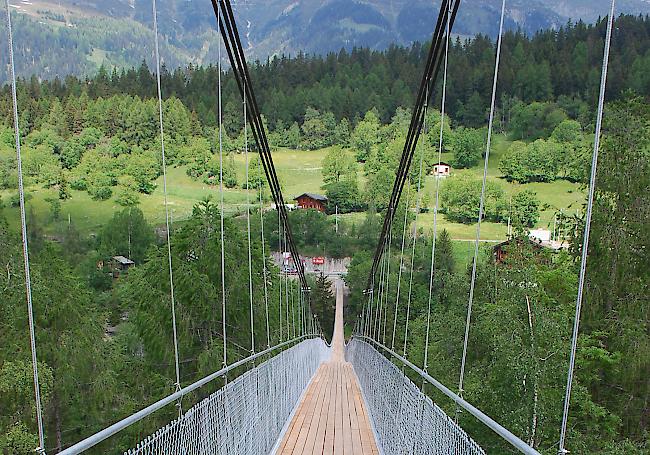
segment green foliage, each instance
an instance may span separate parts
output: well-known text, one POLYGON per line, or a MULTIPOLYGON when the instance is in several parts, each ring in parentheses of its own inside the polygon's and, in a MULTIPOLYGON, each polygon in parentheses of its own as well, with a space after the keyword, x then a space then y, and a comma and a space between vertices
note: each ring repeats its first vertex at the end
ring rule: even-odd
POLYGON ((369 110, 362 121, 357 124, 350 138, 350 145, 356 152, 356 157, 357 161, 365 162, 369 157, 374 146, 378 144, 380 139, 379 134, 380 125, 379 120, 375 113, 369 110))
POLYGON ((20 422, 7 427, 6 433, 0 435, 0 450, 2 453, 23 454, 27 454, 32 453, 39 444, 38 436, 36 433, 30 432, 27 426, 24 423, 20 422))
POLYGON ((485 123, 487 112, 487 105, 478 92, 474 91, 465 103, 460 104, 457 115, 466 126, 478 128, 485 123))
POLYGON ((558 165, 561 154, 564 150, 559 144, 551 140, 547 141, 539 139, 528 145, 522 142, 517 141, 511 144, 507 151, 503 156, 499 164, 499 168, 508 181, 515 181, 520 183, 541 182, 549 182, 556 179, 560 170, 558 165))
POLYGON ((234 160, 234 156, 231 152, 227 158, 225 162, 223 171, 224 175, 224 184, 226 187, 231 189, 236 187, 238 185, 237 176, 234 160))
POLYGON ((257 190, 259 197, 259 191, 263 190, 267 184, 266 183, 266 177, 262 165, 260 158, 258 156, 254 156, 251 158, 249 158, 248 182, 243 182, 242 188, 247 189, 253 189, 257 190))
POLYGON ((98 250, 102 256, 108 258, 117 255, 121 255, 140 263, 144 261, 147 250, 154 240, 154 235, 153 230, 146 220, 141 210, 137 208, 128 207, 119 212, 116 212, 111 220, 102 230, 98 236, 98 250))
POLYGON ((334 143, 339 145, 345 147, 349 146, 350 138, 350 124, 347 118, 342 118, 338 124, 335 131, 334 138, 334 143))
MULTIPOLYGON (((441 204, 448 219, 458 222, 467 224, 476 222, 478 218, 482 183, 481 179, 476 178, 465 175, 461 175, 446 179, 441 192, 441 204)), ((502 222, 507 213, 507 204, 504 191, 500 185, 495 182, 488 181, 486 186, 484 214, 484 219, 489 221, 502 222)))
POLYGON ((561 124, 567 118, 566 113, 559 108, 556 104, 552 103, 533 102, 527 105, 519 102, 512 110, 512 117, 510 123, 510 129, 512 134, 515 139, 526 139, 533 140, 541 138, 547 138, 551 135, 555 128, 561 124))
POLYGON ((335 298, 331 290, 332 285, 326 277, 321 272, 316 281, 315 287, 312 291, 311 296, 311 303, 312 313, 317 316, 318 320, 325 335, 331 341, 333 334, 335 310, 335 298))
POLYGON ((333 147, 327 154, 323 161, 323 181, 327 184, 338 183, 343 180, 352 181, 356 181, 357 164, 351 154, 345 150, 338 147, 333 147))
MULTIPOLYGON (((650 205, 650 109, 645 99, 630 98, 607 105, 598 168, 595 205, 592 218, 585 301, 590 303, 584 307, 582 332, 590 349, 590 356, 581 361, 589 362, 589 377, 588 390, 606 410, 619 417, 622 423, 619 433, 635 441, 647 441, 647 425, 643 424, 648 393, 647 380, 650 370, 650 338, 646 327, 650 306, 647 284, 650 279, 650 258, 647 232, 650 228, 647 209, 650 205), (621 361, 612 365, 612 359, 621 361), (619 388, 627 392, 621 395, 619 388)), ((578 235, 580 239, 584 223, 580 222, 578 235)))
POLYGON ((484 154, 485 142, 485 131, 478 129, 460 127, 454 131, 452 143, 454 153, 453 166, 461 168, 469 168, 475 166, 484 154))
MULTIPOLYGON (((126 391, 124 383, 116 381, 117 376, 126 378, 121 356, 121 347, 112 339, 105 339, 105 319, 82 280, 64 260, 61 250, 51 244, 46 244, 37 250, 31 249, 31 271, 34 312, 37 322, 36 339, 40 363, 39 372, 44 400, 44 424, 49 449, 56 451, 97 431, 109 420, 128 411, 130 405, 125 398, 126 391)), ((33 409, 34 405, 31 365, 25 306, 23 267, 17 239, 0 230, 0 260, 8 272, 0 285, 0 298, 3 303, 3 317, 0 323, 0 358, 4 359, 0 372, 0 401, 3 411, 0 421, 0 443, 10 454, 32 443, 35 434, 33 409)))
POLYGON ((533 191, 527 189, 517 193, 512 197, 510 210, 512 218, 512 222, 516 230, 534 227, 539 219, 540 213, 540 202, 533 191))
POLYGON ((359 194, 359 189, 356 180, 344 180, 339 182, 328 184, 326 187, 326 195, 328 199, 328 212, 333 213, 338 208, 338 213, 348 213, 363 210, 365 206, 359 194))
POLYGON ((388 168, 381 168, 378 172, 369 176, 366 188, 366 202, 369 206, 373 206, 376 210, 381 211, 387 208, 389 203, 391 194, 395 179, 395 173, 388 168))
POLYGON ((579 122, 572 120, 563 120, 553 131, 550 137, 552 139, 558 143, 574 143, 580 141, 582 138, 582 128, 579 122))
POLYGON ((286 129, 281 128, 276 128, 276 132, 275 132, 278 136, 277 145, 280 146, 289 148, 296 149, 300 146, 302 139, 300 128, 297 122, 293 122, 291 126, 286 129))
MULTIPOLYGON (((4 412, 0 418, 0 448, 7 452, 9 448, 20 451, 16 453, 27 453, 19 448, 24 448, 25 441, 32 441, 36 435, 31 434, 24 423, 32 421, 35 411, 33 376, 32 363, 26 360, 18 360, 14 361, 8 360, 0 367, 0 403, 4 412), (8 429, 7 434, 2 434, 2 429, 8 429)), ((46 407, 51 396, 54 379, 51 368, 46 364, 38 362, 40 388, 42 404, 46 407)), ((29 447, 29 451, 33 450, 37 445, 29 447)))
POLYGON ((118 179, 119 185, 119 189, 115 201, 120 205, 124 207, 129 207, 138 205, 139 201, 139 197, 138 193, 139 185, 135 178, 130 175, 126 175, 118 179))
MULTIPOLYGON (((330 146, 335 143, 337 131, 337 124, 332 112, 326 112, 322 114, 314 108, 308 107, 304 116, 304 120, 302 126, 302 142, 305 148, 309 150, 314 150, 330 146)), ((289 140, 285 142, 291 142, 289 140)))
POLYGON ((49 198, 45 200, 49 203, 50 208, 49 206, 51 216, 54 221, 58 221, 60 219, 61 207, 61 203, 59 199, 57 198, 49 198))
POLYGON ((60 162, 53 152, 51 148, 44 144, 40 144, 33 148, 29 147, 23 148, 24 156, 24 160, 23 169, 24 175, 34 183, 49 187, 57 184, 61 174, 61 166, 60 162))

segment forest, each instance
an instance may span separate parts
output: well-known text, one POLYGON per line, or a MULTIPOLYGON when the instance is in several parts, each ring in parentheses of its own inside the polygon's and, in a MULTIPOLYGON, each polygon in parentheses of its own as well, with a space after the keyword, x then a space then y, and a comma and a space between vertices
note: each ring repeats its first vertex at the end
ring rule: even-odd
MULTIPOLYGON (((36 320, 48 453, 54 453, 175 390, 169 308, 169 275, 164 231, 144 215, 141 201, 154 192, 162 171, 155 75, 145 65, 125 70, 103 68, 93 77, 19 81, 18 89, 36 320), (61 217, 61 207, 83 192, 95 203, 113 200, 117 206, 107 223, 89 231, 61 221, 55 233, 45 230, 50 221, 61 217), (130 257, 137 265, 125 276, 115 280, 102 264, 117 254, 130 257), (48 211, 30 205, 30 191, 46 188, 57 196, 48 199, 48 211)), ((589 257, 588 282, 568 443, 572 453, 648 454, 650 378, 649 222, 650 192, 650 18, 621 16, 616 20, 599 174, 589 257)), ((322 56, 280 57, 250 67, 272 146, 306 155, 327 148, 322 165, 323 189, 341 212, 362 212, 335 225, 334 217, 313 211, 295 211, 289 217, 301 250, 320 250, 334 257, 353 257, 346 281, 352 291, 346 317, 350 331, 363 306, 363 291, 402 149, 426 46, 417 42, 409 48, 392 47, 382 52, 361 49, 322 56)), ((509 243, 505 262, 496 262, 488 246, 481 253, 465 396, 542 453, 556 453, 576 288, 584 210, 561 221, 572 248, 556 254, 516 241, 509 243)), ((496 129, 506 147, 497 166, 502 178, 490 183, 485 221, 513 224, 516 237, 536 225, 544 206, 534 191, 519 191, 508 200, 505 185, 564 181, 585 187, 588 176, 605 22, 577 23, 531 36, 509 31, 504 37, 496 129)), ((257 157, 252 158, 248 180, 233 164, 245 149, 241 103, 232 74, 224 71, 224 186, 243 190, 252 197, 251 215, 255 345, 251 345, 245 211, 232 205, 225 208, 225 278, 230 359, 238 359, 289 336, 294 308, 281 298, 288 288, 297 299, 298 288, 263 253, 282 249, 276 211, 264 209, 269 200, 257 157), (269 333, 263 321, 265 291, 271 303, 269 333), (261 272, 264 263, 272 274, 267 283, 261 272)), ((37 444, 20 238, 15 221, 17 178, 9 86, 0 92, 0 289, 0 453, 30 453, 37 444)), ((222 359, 220 208, 215 200, 196 198, 190 214, 173 225, 171 236, 179 325, 182 383, 187 385, 213 371, 222 359)), ((482 165, 495 43, 479 35, 451 46, 446 114, 440 114, 440 89, 434 92, 420 149, 427 175, 437 161, 435 152, 443 119, 444 157, 459 171, 482 165)), ((163 69, 163 112, 168 165, 214 190, 218 184, 217 67, 163 69)), ((406 315, 387 306, 387 320, 397 320, 394 339, 388 322, 382 327, 385 342, 406 350, 409 359, 420 366, 425 339, 431 231, 415 223, 432 207, 431 194, 424 194, 422 204, 403 202, 393 227, 391 270, 409 274, 410 253, 399 254, 406 222, 419 228, 405 237, 406 251, 414 248, 412 293, 404 285, 397 294, 398 272, 389 275, 389 301, 411 304, 409 339, 405 340, 406 315)), ((459 258, 449 232, 441 231, 436 249, 429 372, 450 387, 457 382, 469 280, 466 261, 459 258)), ((465 173, 443 183, 442 214, 455 223, 470 225, 477 217, 480 181, 465 173)), ((171 407, 99 446, 94 453, 118 453, 175 417, 171 407)), ((334 300, 325 279, 314 279, 311 306, 330 336, 334 300)), ((495 435, 465 414, 460 416, 462 426, 490 453, 511 453, 495 435)), ((216 383, 184 400, 187 408, 220 386, 216 383)), ((427 392, 451 415, 456 409, 429 388, 427 392)), ((413 165, 408 192, 414 195, 419 170, 413 165)))

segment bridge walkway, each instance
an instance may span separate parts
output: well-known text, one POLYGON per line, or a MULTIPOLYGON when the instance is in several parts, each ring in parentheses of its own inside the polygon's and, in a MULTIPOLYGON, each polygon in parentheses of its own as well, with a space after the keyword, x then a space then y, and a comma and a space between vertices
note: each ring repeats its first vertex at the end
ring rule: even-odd
POLYGON ((331 359, 319 367, 302 400, 292 420, 276 453, 282 455, 378 455, 379 453, 357 377, 351 364, 345 361, 343 325, 343 283, 336 281, 336 312, 331 359))

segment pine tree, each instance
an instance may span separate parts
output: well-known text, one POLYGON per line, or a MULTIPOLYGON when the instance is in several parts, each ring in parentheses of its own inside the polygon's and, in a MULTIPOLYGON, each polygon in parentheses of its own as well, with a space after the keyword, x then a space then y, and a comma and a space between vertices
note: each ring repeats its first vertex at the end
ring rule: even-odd
POLYGON ((335 306, 335 300, 331 288, 331 284, 327 278, 321 273, 317 279, 315 287, 311 294, 311 303, 312 311, 318 318, 325 336, 331 340, 334 328, 335 306))

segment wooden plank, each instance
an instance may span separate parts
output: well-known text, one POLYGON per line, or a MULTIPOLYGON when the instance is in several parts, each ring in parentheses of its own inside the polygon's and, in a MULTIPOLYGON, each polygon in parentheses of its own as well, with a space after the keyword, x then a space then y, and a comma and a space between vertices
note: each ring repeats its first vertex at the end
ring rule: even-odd
POLYGON ((336 386, 337 390, 336 408, 334 426, 335 431, 334 446, 334 455, 344 455, 344 427, 343 423, 344 419, 343 414, 343 402, 344 398, 343 393, 343 382, 344 368, 343 364, 339 362, 337 365, 339 379, 336 386))
POLYGON ((329 361, 320 366, 292 420, 277 453, 283 455, 374 455, 379 453, 356 375, 351 364, 345 361, 344 354, 342 296, 342 288, 337 284, 336 294, 337 298, 336 318, 331 357, 329 361))
POLYGON ((306 447, 310 446, 309 453, 313 450, 314 441, 324 402, 325 395, 328 391, 331 383, 331 369, 328 364, 324 364, 321 368, 320 375, 322 376, 321 381, 321 386, 318 392, 313 398, 313 405, 307 422, 303 425, 294 450, 292 455, 302 455, 305 451, 306 447))
POLYGON ((363 453, 363 449, 360 428, 359 419, 354 398, 354 391, 353 376, 351 373, 351 365, 347 364, 346 367, 346 372, 348 379, 347 383, 348 397, 348 403, 350 419, 350 429, 352 449, 352 453, 357 454, 363 453))
POLYGON ((294 424, 288 434, 288 438, 285 439, 285 444, 280 453, 292 453, 298 444, 298 440, 307 423, 307 429, 313 413, 316 397, 322 388, 326 378, 322 375, 323 365, 320 366, 312 382, 309 386, 306 394, 300 406, 295 415, 294 424))
POLYGON ((353 455, 352 434, 352 422, 351 412, 356 413, 354 405, 350 406, 350 379, 348 373, 348 364, 344 363, 342 368, 343 372, 343 381, 342 386, 343 394, 343 398, 342 402, 343 406, 343 448, 344 454, 353 455))
POLYGON ((337 386, 338 382, 340 379, 340 371, 338 362, 333 362, 332 365, 334 372, 336 378, 331 388, 329 408, 326 418, 326 422, 322 454, 325 455, 334 455, 335 428, 336 412, 337 386))

